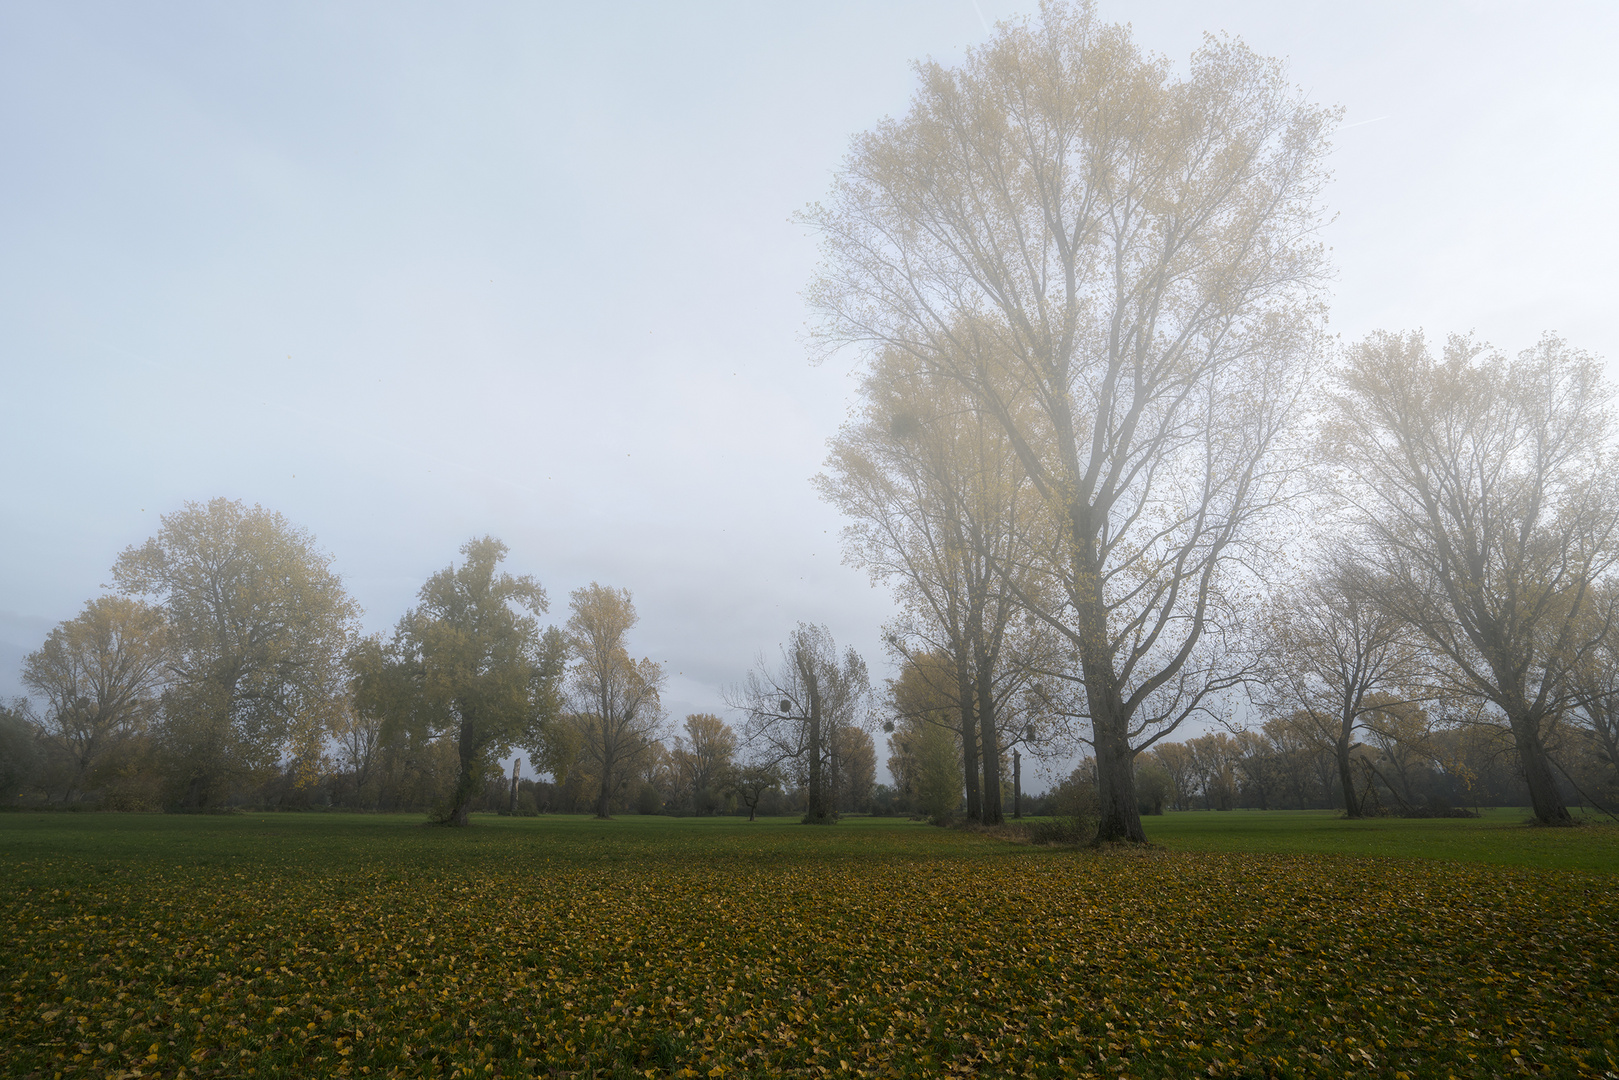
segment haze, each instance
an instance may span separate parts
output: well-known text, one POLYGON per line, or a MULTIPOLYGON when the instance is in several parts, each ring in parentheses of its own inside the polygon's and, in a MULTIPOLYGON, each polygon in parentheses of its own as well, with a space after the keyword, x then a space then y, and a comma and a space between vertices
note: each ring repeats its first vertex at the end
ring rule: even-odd
MULTIPOLYGON (((802 290, 816 262, 815 242, 788 216, 823 194, 850 136, 907 107, 913 58, 950 59, 1032 4, 958 3, 570 7, 523 5, 5 5, 0 19, 0 335, 7 486, 0 513, 0 696, 20 694, 20 658, 100 590, 114 557, 186 501, 223 496, 278 509, 331 552, 371 631, 388 629, 467 538, 491 533, 511 546, 510 568, 539 577, 561 622, 568 591, 591 581, 631 588, 643 619, 631 647, 668 664, 670 715, 723 710, 721 692, 802 620, 825 623, 887 675, 878 629, 892 609, 886 594, 840 562, 839 519, 809 487, 851 398, 853 357, 817 368, 806 362, 802 290)), ((1349 341, 1375 328, 1472 331, 1512 353, 1552 330, 1611 361, 1616 349, 1613 178, 1619 159, 1619 13, 1609 5, 1402 4, 1110 3, 1103 16, 1133 23, 1140 42, 1182 61, 1206 30, 1225 30, 1278 57, 1310 98, 1346 108, 1333 159, 1334 329, 1349 341)))

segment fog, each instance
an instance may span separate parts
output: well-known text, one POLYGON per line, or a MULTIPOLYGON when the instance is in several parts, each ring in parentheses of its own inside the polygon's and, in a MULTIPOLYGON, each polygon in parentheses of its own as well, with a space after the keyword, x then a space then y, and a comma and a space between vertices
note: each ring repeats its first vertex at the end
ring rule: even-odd
MULTIPOLYGON (((838 519, 808 485, 851 402, 856 356, 809 364, 801 292, 816 267, 816 243, 790 215, 824 193, 851 136, 906 108, 914 58, 949 60, 1034 5, 969 2, 884 5, 480 5, 8 5, 0 14, 0 334, 7 485, 0 512, 0 696, 20 693, 19 660, 101 588, 114 557, 187 501, 223 496, 279 510, 331 552, 371 631, 386 631, 466 539, 491 533, 510 545, 509 567, 543 582, 561 623, 569 591, 592 581, 632 589, 642 618, 631 648, 667 664, 669 714, 723 710, 722 691, 802 620, 822 623, 889 675, 878 629, 893 610, 886 593, 841 561, 838 519)), ((1619 160, 1619 12, 1608 5, 1402 4, 1102 3, 1103 16, 1133 23, 1139 41, 1182 62, 1205 30, 1227 31, 1280 58, 1307 97, 1345 109, 1332 160, 1333 329, 1348 342, 1376 328, 1470 331, 1512 352, 1552 330, 1611 360, 1616 350, 1613 175, 1619 160)))

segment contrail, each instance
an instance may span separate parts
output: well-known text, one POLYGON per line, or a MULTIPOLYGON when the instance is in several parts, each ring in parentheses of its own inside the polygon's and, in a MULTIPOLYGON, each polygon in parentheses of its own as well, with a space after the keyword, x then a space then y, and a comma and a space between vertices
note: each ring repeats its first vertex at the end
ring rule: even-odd
POLYGON ((1351 124, 1345 125, 1337 130, 1342 131, 1387 119, 1389 115, 1385 115, 1351 124))
POLYGON ((986 34, 992 34, 992 29, 979 6, 977 0, 971 0, 972 5, 977 15, 986 34))

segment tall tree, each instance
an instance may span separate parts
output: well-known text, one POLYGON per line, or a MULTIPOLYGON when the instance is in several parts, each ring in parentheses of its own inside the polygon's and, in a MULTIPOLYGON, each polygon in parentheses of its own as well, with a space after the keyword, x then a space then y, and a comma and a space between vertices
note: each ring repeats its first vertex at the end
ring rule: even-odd
POLYGON ((1619 556, 1619 487, 1613 482, 1611 394, 1597 360, 1550 336, 1512 361, 1463 338, 1451 338, 1441 359, 1434 359, 1421 334, 1376 333, 1352 349, 1338 386, 1328 457, 1343 464, 1343 483, 1364 577, 1359 587, 1414 630, 1442 660, 1453 690, 1493 704, 1512 730, 1534 813, 1542 824, 1563 825, 1572 821, 1551 769, 1546 744, 1549 731, 1573 701, 1573 675, 1601 642, 1612 613, 1592 611, 1601 598, 1592 588, 1619 556))
POLYGON ((156 598, 165 611, 172 638, 161 738, 176 772, 182 806, 212 806, 224 796, 231 781, 273 770, 284 757, 317 761, 323 740, 341 713, 347 691, 343 659, 358 613, 313 537, 275 512, 220 498, 163 516, 157 536, 120 554, 112 570, 114 582, 123 594, 156 598))
POLYGON ((639 620, 629 590, 605 587, 594 583, 571 593, 571 615, 567 625, 569 697, 584 759, 594 770, 597 782, 596 815, 602 819, 610 816, 611 798, 658 742, 665 718, 660 696, 666 678, 660 665, 649 659, 632 660, 625 639, 639 620))
POLYGON ((497 569, 509 551, 503 542, 487 536, 461 546, 462 566, 451 565, 432 575, 420 590, 418 606, 404 614, 395 633, 391 662, 378 671, 374 681, 362 681, 361 709, 392 709, 398 722, 432 738, 449 736, 456 749, 457 775, 447 800, 434 812, 438 823, 465 827, 473 798, 479 794, 490 766, 532 732, 548 702, 545 683, 560 678, 560 656, 548 654, 537 617, 548 610, 547 593, 531 576, 515 576, 497 569))
POLYGON ((67 801, 84 783, 94 766, 123 740, 144 730, 157 714, 160 694, 171 658, 168 622, 162 610, 127 597, 105 596, 88 602, 79 615, 54 627, 41 648, 25 657, 22 678, 26 687, 46 700, 44 731, 70 758, 73 769, 62 800, 67 801))
MULTIPOLYGON (((1421 696, 1413 689, 1421 660, 1405 623, 1352 585, 1348 570, 1323 568, 1312 579, 1290 588, 1272 605, 1265 622, 1265 657, 1257 683, 1265 708, 1274 716, 1287 716, 1317 744, 1331 748, 1336 761, 1347 817, 1362 815, 1351 760, 1356 735, 1370 714, 1394 700, 1421 696)), ((1346 568, 1354 557, 1347 553, 1338 560, 1346 568)))
POLYGON ((729 783, 737 747, 736 732, 717 716, 705 713, 687 715, 683 725, 683 733, 676 736, 672 760, 680 795, 689 802, 693 811, 700 813, 713 810, 713 805, 729 783))
POLYGON ((843 536, 847 560, 894 587, 906 613, 891 626, 890 643, 907 656, 919 649, 947 657, 960 738, 969 819, 998 824, 1002 816, 1000 757, 1006 744, 1001 706, 1015 699, 1030 672, 1012 659, 1020 642, 1014 642, 1016 600, 1002 577, 1013 578, 1025 594, 1039 591, 1031 578, 1026 483, 1022 468, 1003 431, 958 385, 931 374, 902 352, 889 352, 877 360, 862 384, 863 412, 833 440, 828 474, 816 478, 821 494, 852 519, 843 536))
POLYGON ((741 687, 729 694, 729 703, 747 716, 743 735, 755 762, 765 765, 794 764, 805 787, 808 802, 804 823, 829 824, 836 822, 836 787, 839 775, 835 729, 844 726, 863 726, 867 721, 870 691, 866 663, 851 647, 840 658, 834 640, 826 627, 800 623, 782 650, 782 661, 772 671, 761 656, 741 687))
POLYGON ((910 112, 857 138, 826 203, 805 215, 824 240, 825 268, 810 293, 828 349, 853 344, 878 357, 894 350, 965 389, 1002 426, 1045 510, 1053 539, 1045 564, 1057 600, 1021 599, 1074 649, 1099 772, 1099 838, 1144 841, 1133 785, 1133 757, 1232 683, 1220 647, 1235 605, 1229 590, 1263 539, 1262 519, 1280 500, 1279 446, 1321 328, 1325 251, 1315 239, 1326 139, 1336 114, 1301 101, 1276 64, 1227 39, 1208 39, 1183 78, 1137 48, 1125 27, 1102 25, 1091 4, 1050 3, 1034 23, 1006 23, 956 69, 924 62, 910 112))

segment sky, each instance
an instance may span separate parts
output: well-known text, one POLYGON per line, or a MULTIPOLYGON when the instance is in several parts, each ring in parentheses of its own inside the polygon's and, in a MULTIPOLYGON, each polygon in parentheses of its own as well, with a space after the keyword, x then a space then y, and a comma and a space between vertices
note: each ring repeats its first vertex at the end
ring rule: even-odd
MULTIPOLYGON (((593 581, 631 589, 641 617, 630 649, 666 663, 670 717, 725 709, 724 692, 801 621, 818 622, 866 656, 878 681, 893 673, 879 641, 889 595, 840 559, 839 519, 809 485, 853 401, 855 358, 810 364, 803 293, 818 263, 815 240, 791 215, 824 195, 852 136, 906 110, 919 58, 948 62, 1036 5, 988 0, 788 4, 32 3, 0 1, 0 697, 19 694, 21 658, 104 587, 118 552, 156 533, 161 515, 218 495, 274 509, 313 534, 364 611, 365 630, 386 632, 469 538, 493 534, 510 546, 509 569, 539 578, 561 623, 571 591, 593 581)), ((1554 331, 1611 363, 1619 357, 1614 172, 1619 162, 1619 4, 1142 2, 1102 1, 1102 17, 1131 24, 1140 44, 1182 65, 1206 32, 1227 33, 1280 59, 1307 98, 1345 111, 1331 157, 1332 330, 1346 343, 1379 328, 1471 332, 1511 353, 1554 331)))

